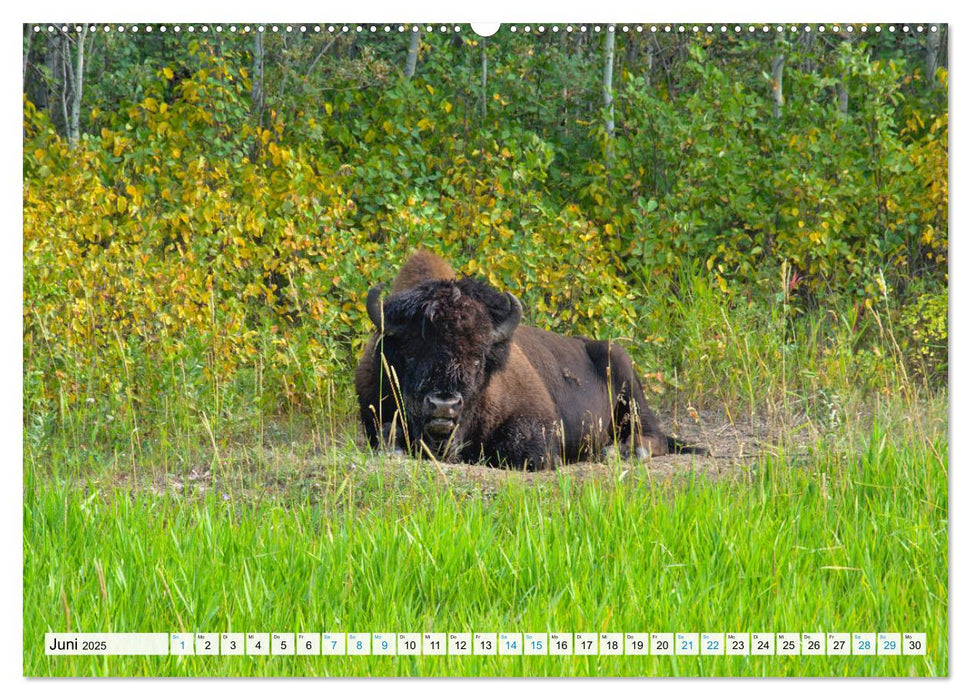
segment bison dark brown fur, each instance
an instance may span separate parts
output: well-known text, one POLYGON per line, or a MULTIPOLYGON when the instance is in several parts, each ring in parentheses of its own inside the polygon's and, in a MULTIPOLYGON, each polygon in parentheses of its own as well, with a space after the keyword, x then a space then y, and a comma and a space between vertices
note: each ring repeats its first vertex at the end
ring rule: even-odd
POLYGON ((616 343, 564 336, 519 324, 523 310, 517 298, 471 278, 457 278, 448 263, 424 250, 413 255, 401 269, 387 298, 381 301, 381 286, 370 290, 367 308, 377 330, 368 342, 355 378, 361 416, 370 445, 423 454, 450 461, 484 461, 495 466, 532 469, 554 467, 560 460, 573 461, 598 458, 611 445, 617 444, 636 456, 660 455, 685 447, 663 433, 649 408, 627 352, 616 343))

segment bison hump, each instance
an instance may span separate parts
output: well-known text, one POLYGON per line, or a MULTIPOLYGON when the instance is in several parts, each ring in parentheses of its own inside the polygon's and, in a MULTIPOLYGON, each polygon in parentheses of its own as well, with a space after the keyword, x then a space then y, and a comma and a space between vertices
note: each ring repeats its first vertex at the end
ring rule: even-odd
POLYGON ((411 255, 401 268, 392 286, 392 294, 410 289, 428 281, 439 280, 453 280, 456 276, 450 265, 442 258, 428 251, 420 250, 411 255))

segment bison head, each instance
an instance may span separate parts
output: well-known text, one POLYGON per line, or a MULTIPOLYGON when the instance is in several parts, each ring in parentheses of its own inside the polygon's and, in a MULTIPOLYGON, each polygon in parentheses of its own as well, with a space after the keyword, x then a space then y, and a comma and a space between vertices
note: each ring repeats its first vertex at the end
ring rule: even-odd
MULTIPOLYGON (((485 283, 469 279, 429 281, 381 300, 380 285, 368 293, 367 308, 370 318, 382 336, 379 346, 397 384, 410 441, 414 447, 420 439, 438 458, 454 457, 472 426, 472 420, 479 398, 491 375, 505 364, 508 358, 511 338, 522 316, 522 306, 514 294, 501 293, 485 283)), ((385 371, 383 363, 377 371, 385 371)))

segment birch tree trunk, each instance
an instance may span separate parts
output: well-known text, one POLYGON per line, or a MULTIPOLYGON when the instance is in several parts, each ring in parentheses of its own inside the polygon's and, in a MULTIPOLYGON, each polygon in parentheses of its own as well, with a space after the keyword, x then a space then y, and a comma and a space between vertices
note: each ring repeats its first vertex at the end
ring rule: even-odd
POLYGON ((63 122, 64 133, 68 142, 72 146, 76 145, 80 136, 80 117, 83 93, 83 86, 86 39, 89 33, 86 26, 76 37, 66 32, 61 33, 53 39, 57 54, 58 74, 57 88, 63 122))
POLYGON ((773 106, 773 116, 777 119, 781 117, 783 108, 785 101, 783 89, 783 77, 785 61, 785 55, 781 44, 777 44, 775 53, 773 56, 771 66, 771 90, 773 106))
POLYGON ((86 24, 77 36, 73 66, 72 79, 72 96, 70 110, 70 119, 68 127, 68 142, 75 145, 80 137, 80 119, 83 90, 86 40, 88 29, 86 24))
POLYGON ((605 53, 603 73, 603 90, 604 104, 606 111, 606 122, 605 127, 607 139, 606 156, 606 165, 610 166, 612 159, 612 149, 615 130, 614 113, 614 102, 612 82, 615 47, 615 37, 616 33, 614 24, 608 24, 605 40, 605 53))
POLYGON ((25 24, 24 29, 23 56, 23 91, 26 92, 26 81, 29 64, 32 35, 29 25, 25 24))
POLYGON ((70 142, 70 124, 68 92, 69 88, 70 52, 69 38, 62 34, 54 39, 58 46, 58 66, 59 70, 58 95, 64 132, 70 142))
POLYGON ((925 70, 928 89, 933 88, 935 82, 935 75, 938 64, 938 56, 941 40, 941 36, 942 27, 935 25, 929 25, 926 27, 927 33, 925 63, 925 70), (931 31, 932 26, 936 27, 937 31, 931 31))
POLYGON ((61 65, 60 58, 61 48, 59 37, 41 39, 44 52, 42 59, 46 70, 42 72, 43 98, 42 104, 50 113, 52 121, 59 130, 63 130, 64 124, 60 122, 57 110, 61 92, 61 65))
POLYGON ((263 39, 262 32, 256 31, 253 38, 253 59, 252 72, 253 78, 251 92, 252 116, 255 124, 262 126, 262 120, 265 100, 264 83, 264 62, 263 39))
POLYGON ((420 44, 420 32, 413 29, 411 34, 405 69, 405 77, 410 78, 414 76, 416 68, 420 44))
POLYGON ((656 48, 656 39, 652 39, 647 42, 646 59, 644 73, 645 84, 649 87, 652 83, 652 76, 654 64, 656 48))
POLYGON ((486 50, 486 38, 482 37, 480 42, 481 46, 481 77, 480 84, 481 106, 482 118, 485 119, 487 115, 487 84, 488 66, 486 50))

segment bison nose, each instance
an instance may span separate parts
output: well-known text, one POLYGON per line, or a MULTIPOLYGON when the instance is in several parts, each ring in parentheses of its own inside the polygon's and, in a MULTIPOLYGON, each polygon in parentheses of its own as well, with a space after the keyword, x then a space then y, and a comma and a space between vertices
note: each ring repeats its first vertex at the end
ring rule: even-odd
POLYGON ((455 418, 460 410, 463 403, 462 397, 455 393, 450 394, 430 394, 425 397, 424 401, 426 410, 431 417, 436 418, 455 418))

